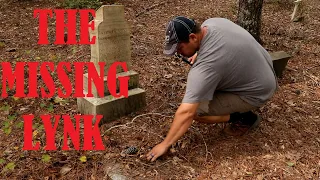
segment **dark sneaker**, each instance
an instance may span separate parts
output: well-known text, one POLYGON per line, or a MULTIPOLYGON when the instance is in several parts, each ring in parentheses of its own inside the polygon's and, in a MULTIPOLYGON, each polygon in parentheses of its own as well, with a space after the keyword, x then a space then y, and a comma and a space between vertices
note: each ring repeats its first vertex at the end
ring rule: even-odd
POLYGON ((242 114, 241 115, 238 120, 235 120, 233 121, 229 124, 227 126, 224 130, 224 133, 228 135, 235 136, 241 136, 245 134, 249 131, 257 127, 259 124, 261 120, 261 118, 257 115, 250 111, 242 114))

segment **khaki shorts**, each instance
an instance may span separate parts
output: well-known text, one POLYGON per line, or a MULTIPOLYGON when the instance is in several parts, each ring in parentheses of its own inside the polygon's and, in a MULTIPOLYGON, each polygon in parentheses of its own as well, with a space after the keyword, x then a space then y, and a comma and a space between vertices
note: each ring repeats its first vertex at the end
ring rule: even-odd
POLYGON ((243 100, 237 95, 227 92, 222 92, 218 91, 220 92, 215 92, 214 96, 212 100, 207 102, 201 102, 198 108, 197 113, 198 111, 198 116, 213 116, 228 115, 232 113, 238 112, 241 113, 250 111, 259 108, 248 103, 243 100))

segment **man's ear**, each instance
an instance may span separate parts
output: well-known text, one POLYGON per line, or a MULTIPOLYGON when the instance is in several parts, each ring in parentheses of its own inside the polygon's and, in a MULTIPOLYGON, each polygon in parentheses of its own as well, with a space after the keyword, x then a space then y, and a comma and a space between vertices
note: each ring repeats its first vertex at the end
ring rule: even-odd
POLYGON ((194 41, 196 41, 198 37, 197 36, 196 34, 192 33, 190 34, 189 35, 189 40, 194 41))

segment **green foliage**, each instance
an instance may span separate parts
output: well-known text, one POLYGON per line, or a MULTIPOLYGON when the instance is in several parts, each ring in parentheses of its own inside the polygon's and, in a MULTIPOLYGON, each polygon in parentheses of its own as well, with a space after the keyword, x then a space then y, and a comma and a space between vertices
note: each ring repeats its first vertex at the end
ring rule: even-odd
POLYGON ((8 118, 9 121, 12 121, 16 119, 16 116, 14 115, 9 115, 8 118))
POLYGON ((62 5, 62 6, 66 8, 77 9, 83 9, 87 8, 92 9, 98 9, 102 4, 103 3, 99 1, 101 0, 65 0, 62 5))
POLYGON ((5 45, 5 43, 4 42, 0 42, 0 48, 4 47, 5 45))
POLYGON ((3 105, 0 109, 6 111, 10 110, 12 108, 8 105, 4 106, 3 105))
POLYGON ((49 106, 47 109, 49 112, 53 112, 54 111, 53 104, 51 102, 49 106))
POLYGON ((16 128, 22 129, 24 125, 25 124, 21 121, 16 124, 16 128))
POLYGON ((11 127, 11 122, 7 120, 8 121, 4 121, 3 124, 3 128, 2 128, 5 134, 8 135, 10 134, 12 130, 11 127))
POLYGON ((11 162, 7 164, 4 169, 7 170, 14 170, 15 166, 16 165, 12 162, 11 162))
POLYGON ((8 135, 10 134, 12 130, 11 127, 7 127, 9 128, 5 128, 3 129, 5 134, 8 135))
POLYGON ((295 166, 295 163, 293 162, 287 162, 287 164, 290 168, 291 167, 295 166))
POLYGON ((51 157, 48 155, 46 154, 42 156, 42 161, 48 163, 46 162, 50 162, 51 157))
POLYGON ((0 165, 4 164, 5 162, 5 160, 4 159, 0 159, 0 165))
POLYGON ((78 159, 82 162, 83 162, 83 163, 87 161, 87 160, 86 156, 82 156, 78 159))

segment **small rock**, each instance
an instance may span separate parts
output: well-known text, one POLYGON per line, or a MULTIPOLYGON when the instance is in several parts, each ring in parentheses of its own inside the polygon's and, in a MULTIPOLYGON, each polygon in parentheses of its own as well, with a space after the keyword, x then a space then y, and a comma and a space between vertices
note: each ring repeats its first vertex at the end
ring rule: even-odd
POLYGON ((300 95, 301 93, 301 91, 297 89, 298 90, 293 91, 296 93, 294 94, 300 95))
POLYGON ((8 52, 15 52, 17 50, 14 48, 9 48, 5 51, 8 52))
POLYGON ((293 83, 297 82, 296 78, 292 77, 290 77, 291 83, 293 83))
POLYGON ((131 155, 135 154, 139 151, 137 147, 133 146, 130 147, 122 151, 120 155, 123 157, 125 157, 127 155, 131 155))

